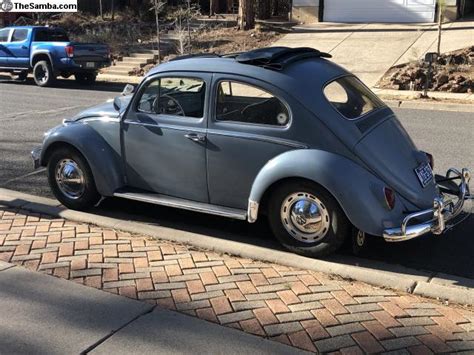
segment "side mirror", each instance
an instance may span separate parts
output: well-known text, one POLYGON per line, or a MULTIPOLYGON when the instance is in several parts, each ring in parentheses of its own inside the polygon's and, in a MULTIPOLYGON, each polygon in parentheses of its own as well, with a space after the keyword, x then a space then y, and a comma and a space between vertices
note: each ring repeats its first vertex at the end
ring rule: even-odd
POLYGON ((120 111, 121 105, 122 107, 122 102, 120 96, 118 96, 114 98, 113 105, 116 111, 120 111))
POLYGON ((130 84, 127 84, 124 88, 122 92, 123 97, 124 96, 128 95, 133 94, 135 90, 135 86, 130 84))

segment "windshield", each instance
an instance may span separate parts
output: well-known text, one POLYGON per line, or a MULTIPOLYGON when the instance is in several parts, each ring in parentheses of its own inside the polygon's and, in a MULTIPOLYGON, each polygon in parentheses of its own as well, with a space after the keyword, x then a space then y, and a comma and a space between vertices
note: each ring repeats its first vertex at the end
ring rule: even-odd
POLYGON ((324 89, 324 94, 328 101, 346 118, 351 120, 356 119, 364 115, 385 105, 382 101, 363 84, 360 80, 353 76, 347 76, 335 80, 329 83, 324 89))

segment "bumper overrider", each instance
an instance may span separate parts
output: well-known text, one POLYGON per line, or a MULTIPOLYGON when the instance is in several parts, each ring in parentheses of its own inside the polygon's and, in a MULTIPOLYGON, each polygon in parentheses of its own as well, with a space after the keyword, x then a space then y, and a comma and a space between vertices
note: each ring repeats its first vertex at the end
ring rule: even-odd
POLYGON ((31 151, 31 155, 33 162, 34 168, 35 170, 39 168, 41 166, 40 161, 42 148, 41 147, 37 147, 31 151))
POLYGON ((446 175, 446 180, 460 180, 457 190, 457 201, 452 201, 444 195, 435 198, 433 202, 433 208, 427 209, 412 213, 406 216, 402 222, 401 227, 385 229, 383 233, 384 239, 389 242, 394 242, 403 241, 415 238, 430 232, 438 235, 448 230, 453 226, 446 224, 462 213, 465 201, 474 199, 474 195, 470 195, 469 182, 471 175, 468 169, 462 169, 461 173, 457 169, 451 168, 446 175), (425 222, 413 224, 414 220, 418 221, 427 218, 425 222))

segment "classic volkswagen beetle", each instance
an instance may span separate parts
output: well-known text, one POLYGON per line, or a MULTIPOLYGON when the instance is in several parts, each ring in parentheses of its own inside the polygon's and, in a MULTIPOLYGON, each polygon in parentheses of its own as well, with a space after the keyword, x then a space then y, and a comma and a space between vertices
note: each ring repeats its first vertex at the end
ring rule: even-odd
POLYGON ((116 100, 89 109, 47 132, 42 146, 32 152, 36 166, 47 166, 50 186, 57 199, 69 208, 83 210, 95 205, 103 197, 113 196, 255 222, 261 215, 266 215, 276 238, 289 250, 312 256, 320 256, 335 251, 355 229, 357 243, 362 246, 366 235, 380 236, 389 241, 404 241, 427 233, 442 234, 460 216, 465 201, 472 198, 469 192, 469 170, 450 169, 445 177, 432 174, 432 156, 418 150, 391 110, 352 74, 326 59, 329 55, 313 49, 274 47, 229 56, 201 55, 183 57, 152 69, 135 91, 130 85, 116 100))

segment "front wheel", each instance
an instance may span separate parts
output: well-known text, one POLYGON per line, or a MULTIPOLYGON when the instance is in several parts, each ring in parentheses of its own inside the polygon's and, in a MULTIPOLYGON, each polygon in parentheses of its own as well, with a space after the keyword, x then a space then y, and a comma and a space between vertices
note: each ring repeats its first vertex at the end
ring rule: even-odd
POLYGON ((296 253, 313 257, 320 257, 334 252, 342 246, 346 237, 350 234, 351 226, 347 218, 337 202, 325 189, 314 183, 306 182, 294 182, 280 186, 274 192, 270 201, 269 210, 269 220, 271 228, 275 236, 285 248, 296 253))
POLYGON ((51 86, 54 82, 56 78, 55 77, 51 65, 48 61, 38 61, 34 66, 33 71, 33 75, 35 82, 38 86, 43 87, 51 86))
POLYGON ((74 149, 65 147, 54 151, 51 156, 48 163, 48 181, 54 195, 63 205, 69 208, 77 210, 84 210, 92 207, 100 200, 100 196, 97 191, 91 170, 87 162, 81 154, 74 149))

